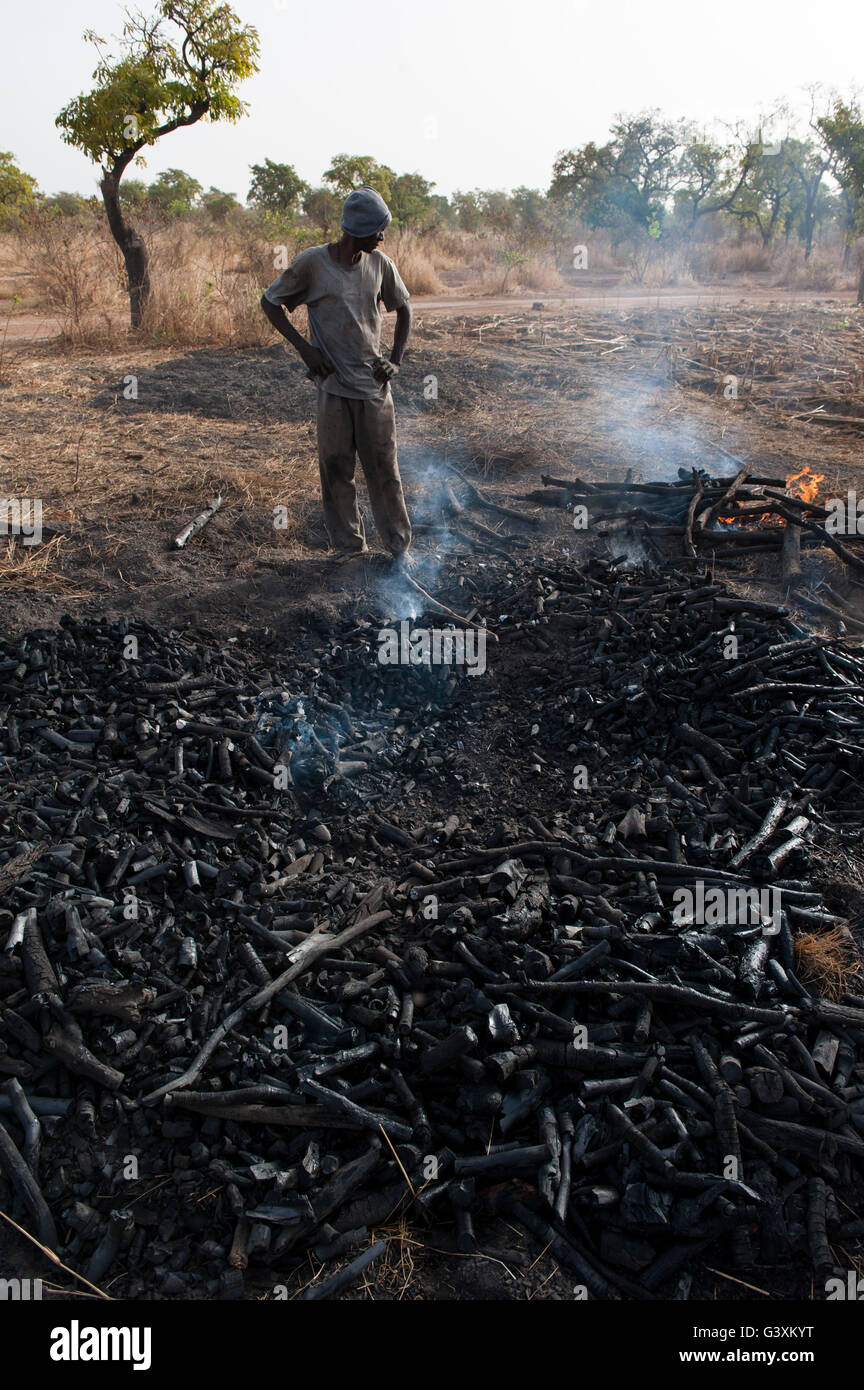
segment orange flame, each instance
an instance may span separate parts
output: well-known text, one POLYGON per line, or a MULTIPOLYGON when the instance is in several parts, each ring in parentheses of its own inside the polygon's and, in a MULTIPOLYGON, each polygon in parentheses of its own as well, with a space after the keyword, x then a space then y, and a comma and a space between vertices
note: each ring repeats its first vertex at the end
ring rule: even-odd
POLYGON ((811 503, 816 501, 819 493, 819 484, 824 481, 826 475, 814 474, 807 465, 797 473, 788 475, 786 479, 786 489, 794 496, 805 502, 811 503))
MULTIPOLYGON (((808 503, 814 503, 819 495, 819 486, 825 479, 825 475, 813 473, 806 464, 803 469, 786 477, 785 486, 790 495, 808 503)), ((769 512, 758 516, 752 513, 744 516, 718 518, 723 524, 742 526, 781 526, 785 524, 782 519, 769 512)))

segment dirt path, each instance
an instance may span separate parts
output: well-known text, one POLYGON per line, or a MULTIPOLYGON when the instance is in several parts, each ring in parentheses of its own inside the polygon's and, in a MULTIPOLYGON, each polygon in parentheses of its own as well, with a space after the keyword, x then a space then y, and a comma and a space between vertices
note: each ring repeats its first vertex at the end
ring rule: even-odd
MULTIPOLYGON (((854 292, 829 292, 805 289, 734 284, 702 285, 684 288, 677 286, 649 289, 630 283, 614 283, 614 276, 594 276, 577 292, 570 288, 543 293, 496 296, 471 295, 413 296, 412 300, 417 316, 465 316, 504 315, 529 311, 537 304, 554 313, 580 311, 615 313, 656 308, 672 309, 689 308, 708 309, 720 306, 738 306, 742 309, 804 307, 854 309, 854 292)), ((11 317, 0 328, 0 357, 4 340, 7 346, 52 340, 59 336, 60 326, 56 315, 23 313, 11 317)), ((125 325, 118 319, 116 326, 119 339, 123 337, 125 325)))
POLYGON ((412 301, 418 314, 500 314, 524 312, 538 302, 551 311, 575 311, 586 310, 618 313, 634 309, 698 307, 703 308, 736 305, 746 308, 771 306, 848 307, 853 299, 851 292, 847 294, 785 288, 754 288, 721 285, 687 288, 646 289, 633 285, 619 285, 592 292, 574 294, 570 290, 530 295, 494 297, 475 296, 465 297, 413 296, 412 301))

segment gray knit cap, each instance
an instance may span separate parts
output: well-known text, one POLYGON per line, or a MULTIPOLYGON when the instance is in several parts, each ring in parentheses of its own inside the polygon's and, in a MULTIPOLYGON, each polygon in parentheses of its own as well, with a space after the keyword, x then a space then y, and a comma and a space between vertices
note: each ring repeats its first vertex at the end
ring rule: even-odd
POLYGON ((343 204, 342 229, 349 234, 361 240, 373 235, 387 226, 393 218, 383 198, 375 190, 367 186, 362 186, 352 191, 343 204))

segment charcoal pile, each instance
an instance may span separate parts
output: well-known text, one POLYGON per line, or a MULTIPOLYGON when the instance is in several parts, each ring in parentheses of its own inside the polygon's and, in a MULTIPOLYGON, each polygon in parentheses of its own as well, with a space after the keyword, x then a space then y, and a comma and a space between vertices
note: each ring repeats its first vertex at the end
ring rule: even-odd
MULTIPOLYGON (((382 666, 372 617, 290 654, 268 639, 210 646, 140 625, 75 622, 0 648, 0 774, 4 804, 0 846, 0 1171, 2 1206, 88 1280, 124 1297, 238 1297, 281 1281, 298 1291, 320 1267, 304 1298, 338 1294, 385 1254, 394 1223, 435 1224, 461 1253, 480 1248, 487 1225, 503 1215, 594 1298, 687 1297, 703 1264, 799 1281, 798 1294, 827 1279, 864 1229, 851 1215, 864 1173, 864 997, 855 991, 856 947, 821 865, 858 838, 864 803, 864 656, 853 647, 803 632, 781 608, 733 597, 694 563, 494 559, 471 569, 473 592, 498 637, 482 677, 419 661, 382 666), (808 970, 805 941, 845 941, 846 972, 831 997, 808 970)), ((444 597, 458 607, 468 567, 444 597)))

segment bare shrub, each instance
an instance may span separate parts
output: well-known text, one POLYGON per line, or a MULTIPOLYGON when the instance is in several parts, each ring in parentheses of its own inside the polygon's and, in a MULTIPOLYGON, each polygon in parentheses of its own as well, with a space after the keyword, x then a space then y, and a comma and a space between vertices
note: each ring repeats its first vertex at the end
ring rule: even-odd
POLYGON ((19 231, 22 259, 30 272, 33 290, 38 304, 57 318, 62 336, 70 342, 102 341, 113 335, 115 318, 124 310, 124 283, 121 259, 116 249, 93 220, 66 218, 49 212, 37 211, 29 215, 19 231))
POLYGON ((259 308, 260 292, 277 275, 270 265, 264 272, 263 251, 250 259, 248 245, 243 248, 232 228, 203 232, 191 225, 180 223, 159 229, 150 238, 153 290, 145 310, 142 326, 145 335, 157 341, 188 344, 256 345, 270 341, 272 333, 259 308))
POLYGON ((814 249, 809 258, 805 258, 803 246, 790 245, 775 253, 772 265, 772 283, 778 286, 826 291, 842 288, 851 288, 854 283, 854 275, 844 271, 840 257, 837 253, 830 255, 821 249, 814 249))
POLYGON ((431 238, 424 238, 409 230, 403 230, 388 238, 385 248, 386 252, 394 261, 402 279, 411 294, 438 294, 444 287, 437 273, 432 254, 431 238))
POLYGON ((516 279, 519 287, 524 290, 547 292, 555 291, 565 287, 566 283, 551 256, 528 257, 523 265, 518 268, 516 279))

